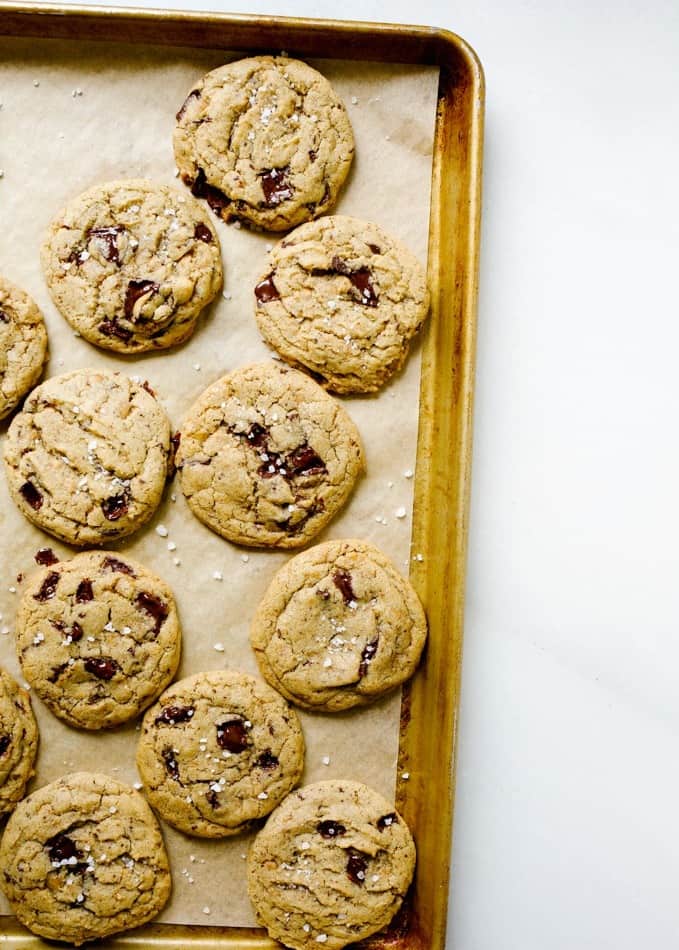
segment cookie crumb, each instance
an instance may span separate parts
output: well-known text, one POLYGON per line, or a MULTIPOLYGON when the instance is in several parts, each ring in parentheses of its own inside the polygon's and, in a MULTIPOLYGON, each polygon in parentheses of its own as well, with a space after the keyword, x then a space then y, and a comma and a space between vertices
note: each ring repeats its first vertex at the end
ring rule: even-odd
POLYGON ((168 536, 169 532, 166 526, 161 524, 156 527, 156 532, 159 536, 164 538, 168 536))

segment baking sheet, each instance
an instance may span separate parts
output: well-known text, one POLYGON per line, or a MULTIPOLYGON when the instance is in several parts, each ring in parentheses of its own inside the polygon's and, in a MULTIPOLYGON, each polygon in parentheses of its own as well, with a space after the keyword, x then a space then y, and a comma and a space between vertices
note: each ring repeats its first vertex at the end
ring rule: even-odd
MULTIPOLYGON (((107 354, 77 338, 52 306, 39 268, 38 249, 44 228, 65 201, 96 182, 119 177, 149 177, 176 185, 171 139, 175 112, 194 81, 204 72, 238 56, 222 52, 2 38, 0 50, 0 272, 33 295, 47 317, 51 354, 47 376, 86 366, 106 366, 149 380, 177 429, 187 408, 206 386, 240 364, 271 355, 256 331, 250 296, 268 245, 279 238, 217 222, 225 267, 225 293, 208 310, 191 342, 173 351, 130 359, 107 354)), ((345 100, 356 135, 357 155, 336 211, 374 220, 405 242, 424 260, 427 244, 430 181, 438 69, 427 67, 314 60, 345 100)), ((183 659, 178 675, 227 667, 258 672, 247 638, 253 608, 286 554, 238 548, 220 539, 191 516, 176 485, 171 483, 154 520, 138 534, 111 547, 127 551, 166 578, 176 593, 184 635, 183 659), (169 530, 165 539, 154 530, 161 524, 169 530)), ((406 573, 410 556, 411 471, 415 468, 420 360, 417 345, 401 375, 377 396, 343 400, 363 435, 369 469, 345 510, 317 540, 354 536, 373 540, 406 573), (395 516, 404 506, 406 518, 395 516)), ((335 777, 352 777, 393 797, 396 772, 400 696, 396 694, 369 708, 333 716, 300 714, 308 747, 304 783, 335 777)), ((174 891, 161 922, 247 926, 255 923, 245 889, 244 864, 249 835, 214 843, 187 837, 162 824, 173 867, 174 891)), ((51 716, 34 696, 42 739, 34 788, 76 769, 99 767, 128 782, 135 782, 135 725, 95 735, 72 730, 51 716)), ((20 678, 11 633, 22 586, 16 575, 32 571, 34 551, 47 544, 64 557, 70 550, 29 525, 13 507, 3 477, 0 481, 0 631, 0 662, 20 678)), ((9 913, 4 898, 0 897, 0 914, 9 913)))

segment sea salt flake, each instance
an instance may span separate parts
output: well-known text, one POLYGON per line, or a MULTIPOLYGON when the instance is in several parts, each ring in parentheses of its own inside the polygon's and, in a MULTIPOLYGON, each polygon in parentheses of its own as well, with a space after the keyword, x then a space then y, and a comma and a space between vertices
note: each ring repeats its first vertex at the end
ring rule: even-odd
POLYGON ((330 762, 331 761, 329 756, 326 755, 322 757, 321 761, 324 766, 329 766, 330 762))
POLYGON ((400 507, 396 509, 394 513, 396 518, 401 519, 406 518, 406 509, 404 506, 400 506, 400 507))
POLYGON ((224 652, 225 649, 223 643, 219 642, 218 642, 214 644, 214 650, 218 652, 224 652))
POLYGON ((212 575, 213 579, 220 582, 223 581, 223 575, 221 571, 215 570, 212 575))
POLYGON ((156 533, 160 536, 164 538, 168 536, 169 532, 166 526, 161 524, 156 527, 156 533))

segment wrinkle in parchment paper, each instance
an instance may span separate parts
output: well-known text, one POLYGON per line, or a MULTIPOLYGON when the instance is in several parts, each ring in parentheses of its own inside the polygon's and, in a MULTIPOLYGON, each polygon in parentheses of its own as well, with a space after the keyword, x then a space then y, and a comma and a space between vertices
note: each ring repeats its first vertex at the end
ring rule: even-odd
MULTIPOLYGON (((193 339, 176 350, 130 359, 103 352, 77 338, 52 305, 39 267, 39 246, 49 221, 68 199, 97 182, 124 177, 149 177, 178 187, 171 144, 174 115, 196 78, 236 56, 215 51, 0 39, 0 273, 29 292, 44 310, 50 341, 49 377, 80 367, 107 367, 148 379, 178 429, 184 412, 207 385, 241 364, 271 356, 256 330, 251 294, 268 246, 281 238, 217 222, 225 269, 224 295, 208 308, 193 339)), ((407 244, 423 261, 426 256, 437 71, 428 67, 321 61, 313 63, 334 85, 347 106, 356 137, 356 159, 336 211, 373 220, 407 244)), ((116 545, 158 572, 175 590, 184 634, 180 677, 206 669, 232 668, 258 673, 247 639, 251 615, 269 580, 288 554, 237 548, 216 536, 191 516, 176 482, 170 484, 154 520, 130 539, 116 545), (166 538, 154 529, 167 527, 166 538)), ((363 436, 369 469, 344 511, 317 540, 355 536, 375 542, 405 574, 408 570, 412 489, 418 414, 419 349, 416 344, 403 372, 377 396, 343 400, 363 436)), ((368 708, 337 715, 300 714, 308 747, 304 783, 342 776, 364 781, 389 797, 394 793, 400 697, 397 693, 368 708)), ((165 922, 246 926, 254 923, 243 876, 249 836, 207 842, 185 836, 162 824, 173 868, 174 896, 159 919, 165 922)), ((33 789, 71 771, 96 768, 130 783, 138 781, 135 764, 136 724, 96 735, 71 729, 52 716, 34 695, 33 699, 42 738, 33 789)), ((35 569, 34 552, 49 544, 61 558, 74 552, 34 528, 13 508, 4 477, 0 475, 0 631, 0 663, 22 681, 13 643, 14 616, 22 587, 16 576, 35 569)), ((10 910, 0 897, 0 915, 10 910)))

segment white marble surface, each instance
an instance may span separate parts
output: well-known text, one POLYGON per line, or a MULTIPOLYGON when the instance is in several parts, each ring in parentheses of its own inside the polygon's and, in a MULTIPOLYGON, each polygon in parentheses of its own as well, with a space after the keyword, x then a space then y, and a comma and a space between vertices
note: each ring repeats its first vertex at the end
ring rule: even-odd
POLYGON ((676 274, 679 248, 679 6, 675 0, 544 0, 472 0, 454 5, 444 0, 343 0, 261 0, 220 5, 216 0, 164 0, 171 7, 428 23, 456 30, 476 48, 485 67, 488 87, 473 499, 449 947, 453 950, 671 950, 679 945, 679 585, 676 581, 678 528, 679 311, 676 274))

